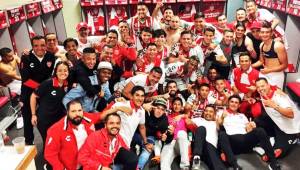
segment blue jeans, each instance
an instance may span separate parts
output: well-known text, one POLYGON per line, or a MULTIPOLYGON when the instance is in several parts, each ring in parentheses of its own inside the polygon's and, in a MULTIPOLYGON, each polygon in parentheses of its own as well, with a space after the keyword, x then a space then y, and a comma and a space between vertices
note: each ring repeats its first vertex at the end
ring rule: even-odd
MULTIPOLYGON (((149 158, 152 152, 147 151, 147 150, 144 146, 138 160, 138 167, 139 169, 143 169, 149 158)), ((154 144, 155 138, 152 136, 148 136, 147 138, 147 142, 153 144, 154 144)))

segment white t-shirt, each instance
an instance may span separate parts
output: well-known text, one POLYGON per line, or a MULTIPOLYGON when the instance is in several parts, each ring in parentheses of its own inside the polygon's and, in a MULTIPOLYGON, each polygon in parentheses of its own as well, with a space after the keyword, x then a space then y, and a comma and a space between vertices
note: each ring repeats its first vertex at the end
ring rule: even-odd
POLYGON ((126 80, 125 79, 124 87, 130 82, 131 82, 136 86, 140 86, 144 87, 146 95, 148 93, 150 93, 155 92, 158 88, 158 84, 156 84, 153 86, 147 85, 147 82, 148 74, 139 74, 137 75, 132 77, 126 80))
POLYGON ((166 66, 165 73, 166 79, 170 80, 171 79, 175 81, 176 81, 179 91, 182 91, 186 89, 187 88, 186 85, 190 82, 195 82, 197 78, 197 75, 195 71, 190 74, 192 75, 184 75, 184 77, 179 76, 178 73, 179 72, 181 72, 184 68, 184 63, 182 62, 174 62, 176 63, 171 63, 166 66))
MULTIPOLYGON (((145 124, 145 111, 142 107, 137 109, 133 109, 133 111, 132 115, 127 115, 126 113, 118 111, 117 113, 120 115, 121 119, 121 125, 120 134, 129 148, 130 148, 130 144, 132 140, 134 134, 139 124, 145 124)), ((118 106, 126 106, 130 108, 132 108, 130 101, 125 101, 127 102, 118 102, 113 105, 112 108, 114 108, 118 106)))
POLYGON ((85 43, 85 44, 81 42, 78 38, 74 38, 78 41, 78 51, 83 52, 83 49, 88 47, 92 47, 93 44, 99 42, 100 42, 101 37, 99 36, 88 36, 87 39, 87 43, 85 43))
POLYGON ((197 127, 201 126, 205 127, 206 131, 206 141, 211 144, 217 148, 218 138, 218 134, 216 121, 208 121, 200 117, 196 118, 193 118, 192 121, 194 123, 198 126, 197 127))
POLYGON ((247 133, 246 128, 246 124, 249 122, 246 116, 243 114, 242 113, 232 114, 229 113, 224 119, 223 123, 224 129, 225 127, 226 132, 228 135, 245 134, 247 133))
POLYGON ((266 112, 269 116, 279 128, 279 129, 288 134, 295 134, 300 132, 300 112, 297 108, 297 107, 294 103, 289 97, 290 96, 286 95, 279 94, 275 92, 271 100, 275 102, 278 105, 283 108, 292 108, 294 114, 294 118, 288 118, 284 116, 273 108, 267 107, 264 105, 263 105, 266 111, 266 112))

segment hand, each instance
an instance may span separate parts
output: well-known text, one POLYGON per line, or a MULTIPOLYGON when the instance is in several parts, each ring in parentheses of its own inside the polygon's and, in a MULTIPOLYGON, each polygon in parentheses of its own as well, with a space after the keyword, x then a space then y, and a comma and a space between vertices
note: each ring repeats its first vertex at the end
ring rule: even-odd
POLYGON ((22 53, 22 55, 29 55, 30 51, 29 49, 24 49, 22 53))
POLYGON ((262 100, 263 104, 267 107, 276 108, 278 106, 275 102, 270 99, 266 99, 268 100, 262 100))
POLYGON ((249 91, 254 92, 256 91, 256 87, 254 86, 248 86, 250 87, 246 87, 249 91))
POLYGON ((126 106, 121 106, 117 107, 117 110, 125 113, 128 115, 131 115, 133 112, 134 111, 130 108, 126 106))
POLYGON ((163 2, 157 2, 156 7, 154 8, 158 9, 162 7, 164 5, 163 2))
POLYGON ((99 99, 100 98, 103 98, 104 96, 104 91, 102 89, 98 94, 99 99))
POLYGON ((113 170, 111 168, 107 167, 102 167, 101 170, 113 170))
POLYGON ((246 98, 245 100, 250 104, 254 104, 256 101, 256 99, 252 98, 246 98))
POLYGON ((149 113, 154 107, 152 104, 152 102, 148 103, 144 103, 143 106, 144 110, 148 111, 149 113))
POLYGON ((174 133, 175 127, 173 125, 169 125, 168 128, 168 132, 172 135, 174 133))
POLYGON ((32 115, 31 122, 33 126, 36 126, 37 124, 37 116, 36 115, 32 115))
POLYGON ((123 97, 119 97, 115 99, 115 102, 125 102, 127 100, 123 97))
POLYGON ((267 74, 271 72, 271 70, 267 68, 264 68, 259 71, 263 74, 267 74))
POLYGON ((254 121, 250 121, 249 124, 252 128, 256 128, 256 123, 254 121))
POLYGON ((165 133, 163 133, 161 137, 162 142, 163 141, 166 141, 167 137, 167 134, 165 133))
POLYGON ((165 99, 169 99, 170 97, 169 93, 167 93, 163 95, 164 100, 165 99))

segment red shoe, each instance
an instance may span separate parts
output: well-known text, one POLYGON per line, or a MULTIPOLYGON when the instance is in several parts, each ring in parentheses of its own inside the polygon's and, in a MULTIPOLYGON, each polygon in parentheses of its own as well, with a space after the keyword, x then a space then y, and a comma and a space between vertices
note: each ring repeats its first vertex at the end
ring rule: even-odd
POLYGON ((274 152, 275 158, 276 158, 280 157, 282 153, 282 149, 275 149, 274 152))
POLYGON ((265 154, 262 156, 261 155, 261 159, 265 162, 268 162, 269 160, 268 156, 265 154))
POLYGON ((221 153, 220 156, 222 161, 224 162, 228 161, 227 160, 225 153, 221 153))

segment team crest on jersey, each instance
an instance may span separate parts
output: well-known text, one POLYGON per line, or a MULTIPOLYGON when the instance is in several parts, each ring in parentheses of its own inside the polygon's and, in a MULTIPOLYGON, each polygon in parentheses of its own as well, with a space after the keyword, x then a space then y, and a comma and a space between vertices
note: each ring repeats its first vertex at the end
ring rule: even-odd
POLYGON ((114 50, 114 54, 117 55, 121 54, 120 53, 119 50, 114 50))
POLYGON ((32 68, 34 68, 34 63, 31 63, 28 65, 32 68))
POLYGON ((56 91, 54 89, 51 93, 51 95, 56 96, 56 91))
POLYGON ((49 61, 46 63, 49 68, 52 66, 52 62, 50 61, 49 61))

